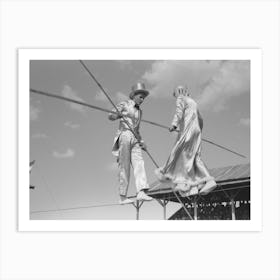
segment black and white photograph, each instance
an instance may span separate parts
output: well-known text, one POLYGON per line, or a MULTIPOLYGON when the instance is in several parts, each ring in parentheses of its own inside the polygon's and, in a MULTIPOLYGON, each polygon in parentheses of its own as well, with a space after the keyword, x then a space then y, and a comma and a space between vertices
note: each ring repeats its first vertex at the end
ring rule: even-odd
MULTIPOLYGON (((146 50, 141 56, 141 50, 91 50, 92 54, 115 55, 115 59, 42 59, 29 59, 29 105, 30 114, 29 129, 29 219, 33 221, 44 220, 150 220, 165 221, 176 220, 187 225, 191 221, 251 221, 251 203, 259 207, 258 198, 251 202, 251 170, 250 161, 251 119, 251 68, 256 67, 249 50, 245 51, 241 59, 213 59, 213 54, 220 51, 211 50, 208 59, 183 59, 195 53, 190 50, 181 50, 183 58, 179 60, 180 54, 177 50, 162 50, 162 55, 175 56, 177 59, 145 59, 145 55, 153 56, 157 50, 146 50), (135 59, 119 59, 120 52, 134 55, 135 59)), ((204 57, 208 52, 195 50, 197 57, 204 57)), ((231 56, 242 52, 224 50, 224 54, 231 56)), ((33 50, 38 55, 49 51, 33 50)), ((251 50, 251 54, 259 54, 259 50, 251 50)), ((32 50, 23 50, 23 56, 27 51, 32 55, 32 50)))
POLYGON ((279 199, 280 133, 280 82, 280 0, 274 0, 178 0, 133 1, 119 0, 58 0, 0 0, 0 144, 1 148, 0 195, 0 279, 11 280, 208 280, 240 279, 257 280, 280 280, 280 239, 279 199))

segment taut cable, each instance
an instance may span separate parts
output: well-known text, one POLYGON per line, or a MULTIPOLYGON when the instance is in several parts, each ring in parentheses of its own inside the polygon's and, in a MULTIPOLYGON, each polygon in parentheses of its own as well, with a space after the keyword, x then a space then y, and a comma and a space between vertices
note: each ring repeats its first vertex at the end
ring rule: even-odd
MULTIPOLYGON (((31 92, 42 95, 58 99, 74 103, 87 107, 101 111, 108 113, 118 114, 114 111, 113 111, 100 107, 87 103, 83 102, 73 99, 57 95, 58 94, 55 94, 43 91, 34 89, 31 88, 30 91, 31 92)), ((203 138, 202 137, 202 141, 209 143, 215 146, 228 151, 241 157, 245 158, 247 157, 243 155, 225 147, 221 145, 215 143, 207 139, 203 138)), ((158 123, 143 119, 140 121, 143 122, 159 127, 169 130, 169 127, 158 123)))

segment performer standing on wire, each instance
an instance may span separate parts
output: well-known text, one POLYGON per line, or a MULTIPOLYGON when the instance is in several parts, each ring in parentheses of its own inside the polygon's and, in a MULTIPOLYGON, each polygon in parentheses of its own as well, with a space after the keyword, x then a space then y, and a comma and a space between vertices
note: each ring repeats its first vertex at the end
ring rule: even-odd
POLYGON ((119 170, 119 184, 120 204, 126 204, 133 203, 133 201, 127 197, 130 175, 130 165, 131 163, 134 171, 135 182, 137 193, 136 199, 142 201, 149 201, 153 199, 145 193, 149 189, 141 149, 145 150, 146 146, 139 133, 139 128, 142 116, 142 111, 140 107, 144 100, 149 94, 143 83, 138 83, 132 87, 132 91, 129 95, 130 99, 118 104, 117 108, 120 113, 109 113, 109 119, 113 121, 120 118, 119 128, 116 137, 115 136, 112 154, 117 157, 117 159, 119 170), (140 136, 136 138, 128 127, 124 120, 125 119, 134 130, 135 134, 140 136))
POLYGON ((191 194, 207 194, 216 187, 216 183, 213 177, 211 177, 205 165, 201 159, 201 145, 203 121, 201 116, 198 110, 196 102, 192 99, 186 87, 178 86, 173 94, 176 99, 176 111, 170 128, 170 132, 175 131, 179 128, 178 137, 165 166, 156 170, 156 174, 160 181, 171 180, 176 185, 175 190, 180 191, 181 195, 187 196, 191 194))

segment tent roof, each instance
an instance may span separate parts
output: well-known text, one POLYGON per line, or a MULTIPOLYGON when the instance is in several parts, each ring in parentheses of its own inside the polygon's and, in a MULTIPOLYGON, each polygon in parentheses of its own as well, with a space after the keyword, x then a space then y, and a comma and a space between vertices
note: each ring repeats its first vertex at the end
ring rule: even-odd
POLYGON ((247 164, 243 164, 231 166, 216 168, 210 170, 210 174, 214 177, 217 183, 221 183, 225 181, 234 180, 238 180, 246 178, 250 178, 250 165, 248 162, 247 164))
MULTIPOLYGON (((218 187, 213 191, 209 194, 207 196, 211 195, 212 193, 218 191, 222 186, 224 190, 229 189, 237 189, 246 186, 247 190, 250 185, 250 163, 246 163, 248 164, 243 164, 224 167, 209 169, 210 175, 214 177, 217 183, 218 187)), ((152 183, 150 187, 149 194, 150 195, 156 198, 163 198, 168 199, 168 195, 171 201, 172 200, 170 196, 173 193, 172 190, 174 188, 174 184, 171 182, 167 182, 162 183, 162 182, 157 181, 152 183)))

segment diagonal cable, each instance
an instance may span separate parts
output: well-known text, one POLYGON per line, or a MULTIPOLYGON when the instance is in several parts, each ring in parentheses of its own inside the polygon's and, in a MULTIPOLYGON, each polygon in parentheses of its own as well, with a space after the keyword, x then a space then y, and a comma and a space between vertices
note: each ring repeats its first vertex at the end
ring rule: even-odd
MULTIPOLYGON (((96 83, 105 95, 109 101, 115 109, 117 113, 121 116, 122 116, 123 121, 125 122, 129 129, 133 134, 137 140, 139 142, 140 142, 139 135, 136 134, 134 130, 130 125, 126 119, 124 118, 119 110, 112 100, 109 95, 98 81, 85 64, 82 60, 79 60, 79 61, 82 65, 84 68, 96 83)), ((159 168, 159 166, 155 161, 153 157, 151 155, 147 149, 144 149, 145 151, 148 155, 156 167, 159 168)))

